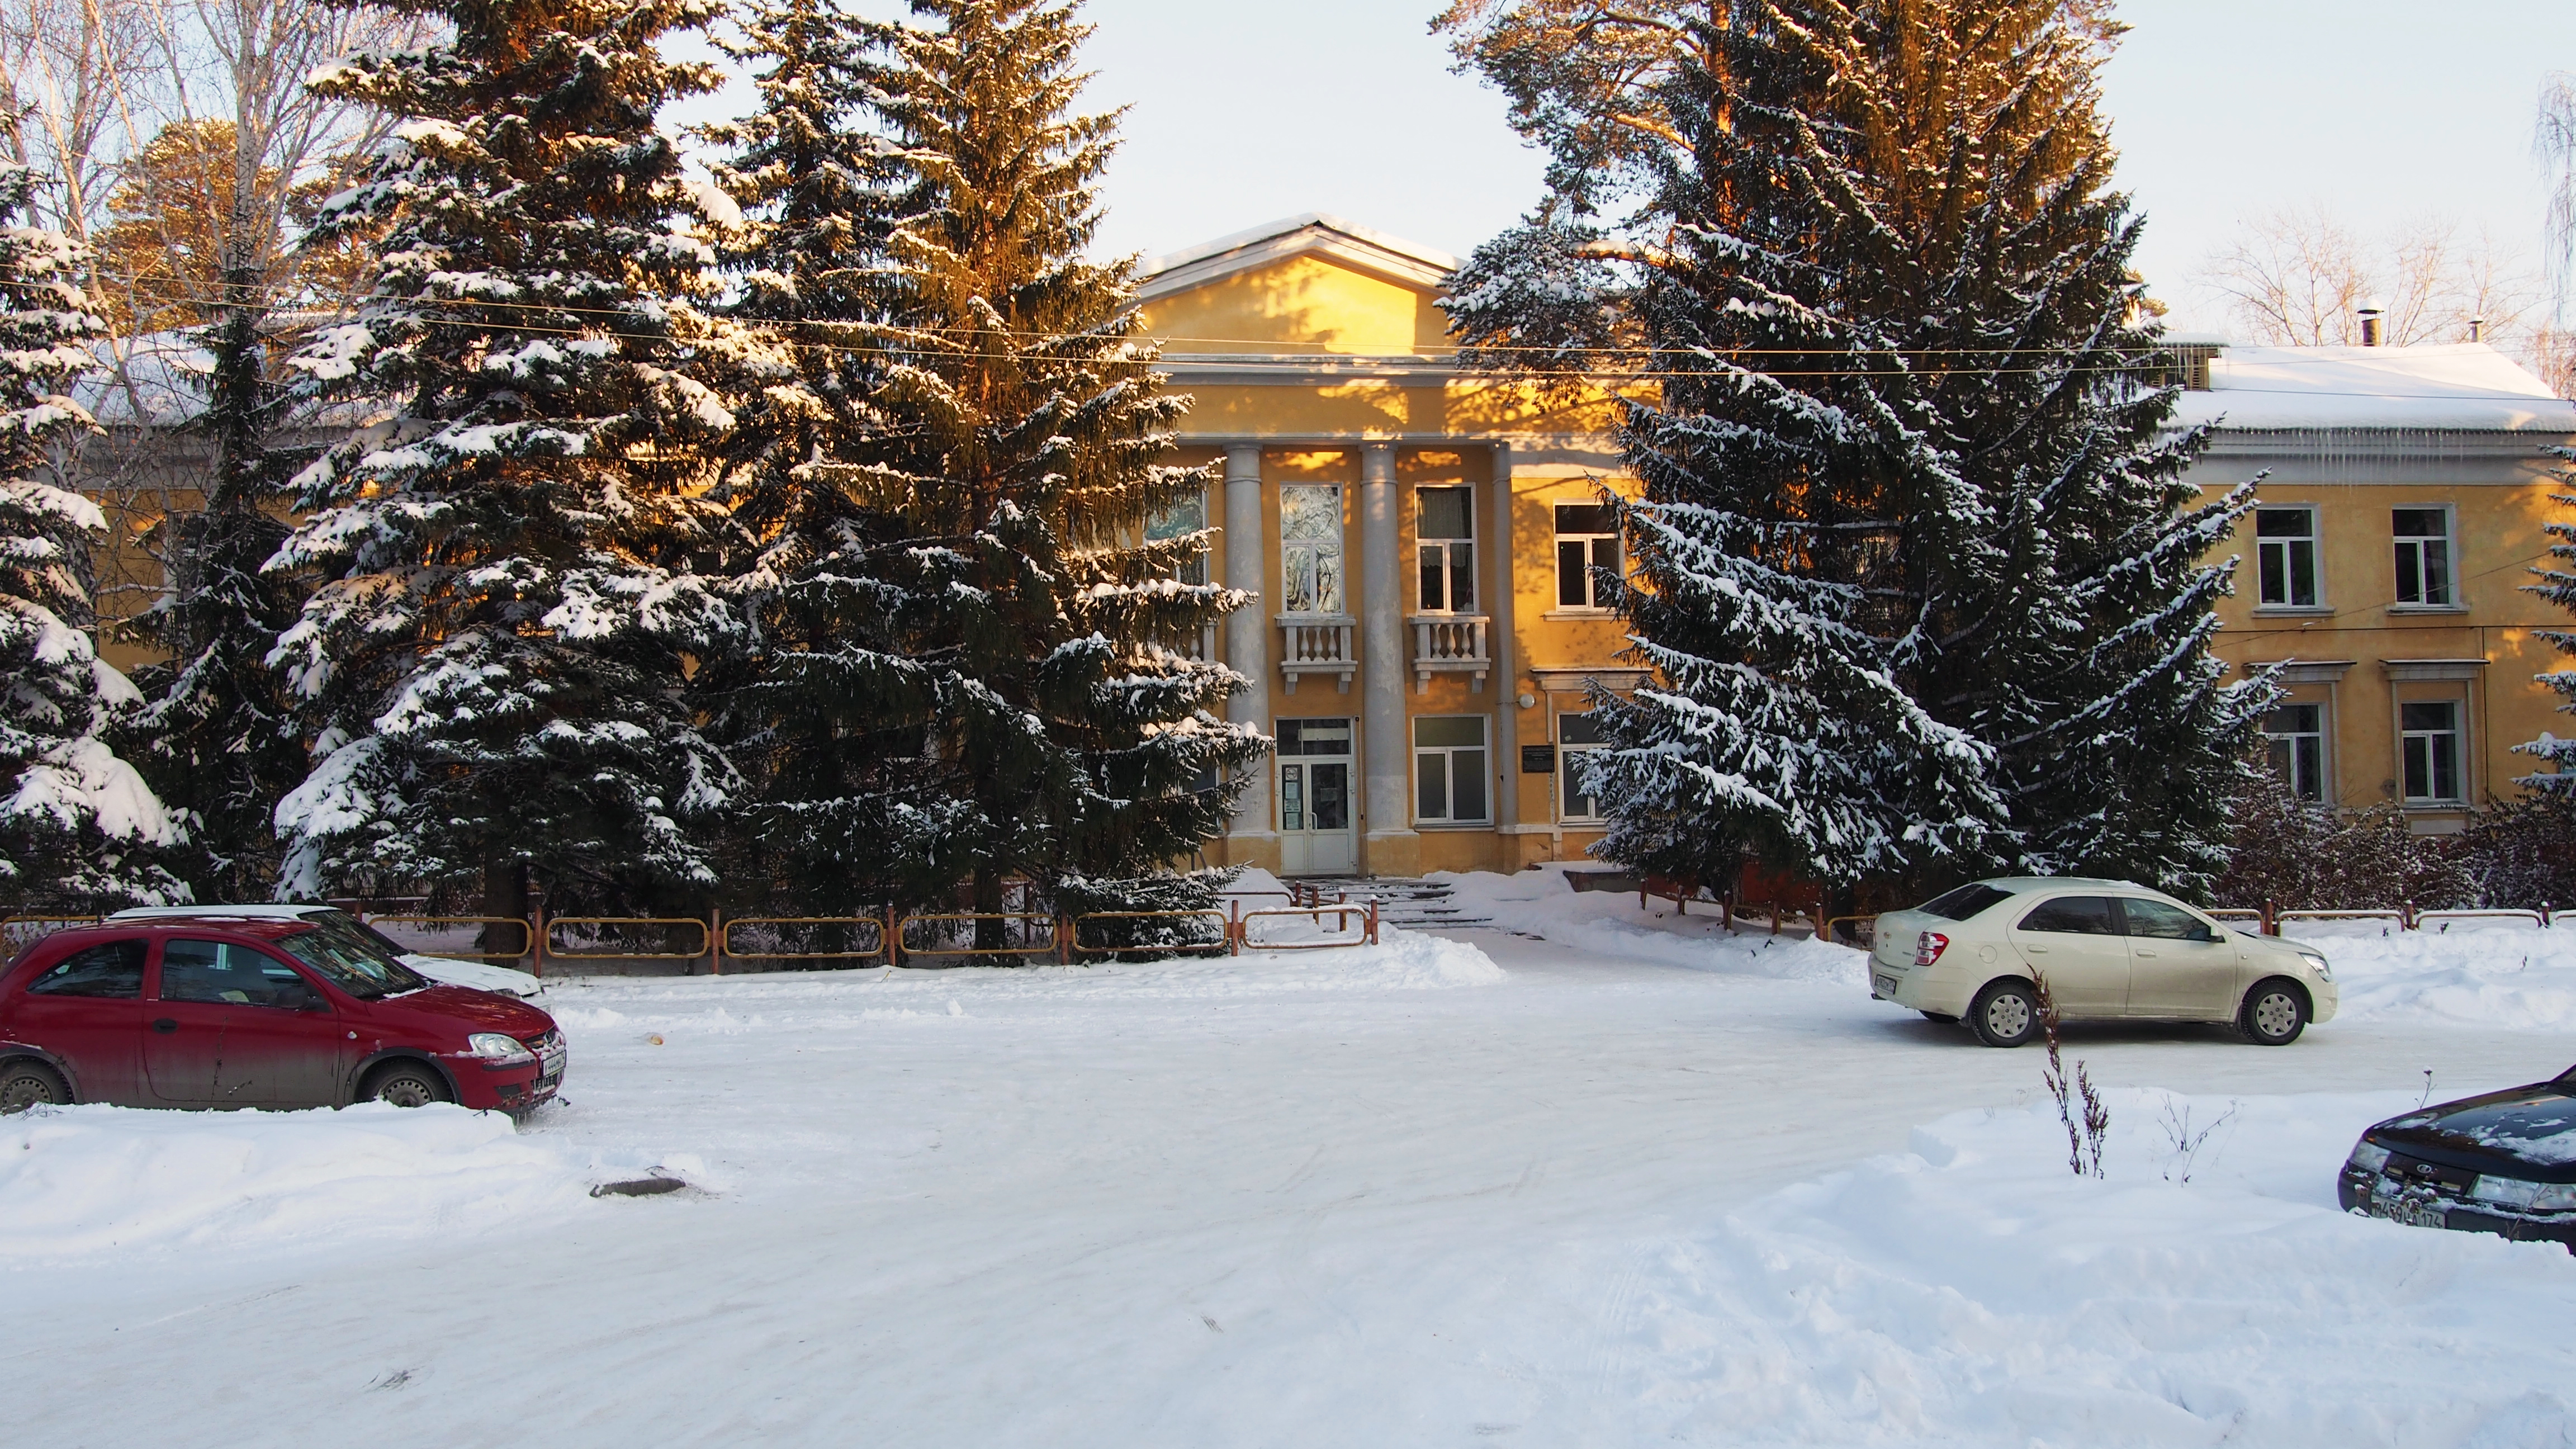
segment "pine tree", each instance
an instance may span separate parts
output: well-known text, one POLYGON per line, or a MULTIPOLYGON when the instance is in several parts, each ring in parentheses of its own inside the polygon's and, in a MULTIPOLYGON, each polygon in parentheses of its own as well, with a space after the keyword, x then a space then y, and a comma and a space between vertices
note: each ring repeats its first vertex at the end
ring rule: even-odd
POLYGON ((354 322, 327 329, 293 361, 331 396, 389 403, 391 416, 353 432, 298 477, 305 520, 272 565, 309 571, 315 591, 275 651, 314 738, 312 772, 278 807, 290 892, 423 887, 446 899, 479 894, 485 915, 524 916, 532 874, 559 909, 677 906, 712 883, 702 831, 731 788, 725 761, 697 732, 685 675, 731 644, 731 617, 709 577, 731 539, 722 504, 703 496, 731 416, 692 372, 723 337, 688 301, 707 286, 713 253, 694 228, 712 206, 653 120, 657 106, 710 85, 708 67, 664 61, 656 42, 710 18, 702 0, 499 0, 488 5, 404 0, 394 8, 443 20, 450 38, 422 49, 356 56, 317 75, 316 88, 409 118, 365 180, 325 211, 321 229, 383 225, 379 280, 354 322))
MULTIPOLYGON (((2547 520, 2542 526, 2553 565, 2530 570, 2539 582, 2522 586, 2560 608, 2576 612, 2576 523, 2562 518, 2547 520)), ((2525 789, 2539 795, 2576 797, 2576 741, 2545 730, 2539 739, 2514 746, 2515 752, 2533 757, 2549 768, 2517 780, 2525 789)), ((2576 713, 2576 670, 2558 670, 2538 676, 2538 680, 2562 698, 2561 712, 2576 713)), ((2533 631, 2563 654, 2576 656, 2576 630, 2533 631)), ((2552 477, 2564 488, 2576 490, 2576 466, 2552 470, 2552 477)), ((2551 500, 2563 507, 2576 508, 2576 491, 2551 493, 2551 500)), ((2565 464, 2576 465, 2576 449, 2554 448, 2546 450, 2565 464)))
MULTIPOLYGON (((1130 264, 1085 261, 1098 218, 1093 189, 1109 154, 1114 117, 1073 115, 1082 27, 1067 7, 1024 0, 914 0, 915 22, 804 30, 814 48, 780 58, 744 176, 770 178, 748 198, 774 215, 769 310, 804 354, 814 429, 775 454, 777 499, 758 512, 779 579, 764 603, 769 661, 752 705, 776 722, 787 788, 764 802, 780 834, 814 856, 845 852, 858 878, 906 903, 942 899, 962 880, 977 911, 1002 910, 1006 878, 1024 877, 1069 905, 1172 897, 1170 868, 1224 828, 1234 790, 1219 774, 1257 759, 1266 742, 1215 713, 1242 678, 1184 650, 1242 594, 1185 578, 1205 534, 1146 541, 1148 521, 1203 493, 1206 471, 1163 462, 1185 400, 1164 392, 1137 326, 1130 264), (824 104, 864 95, 857 129, 886 137, 887 147, 806 134, 781 114, 807 85, 824 104), (858 181, 857 196, 782 173, 803 146, 858 181), (820 367, 812 346, 831 339, 865 355, 840 370, 820 367), (865 69, 846 57, 854 35, 874 57, 865 69)), ((786 18, 764 22, 775 54, 790 43, 786 18)))
POLYGON ((2200 508, 2180 476, 2200 443, 2161 436, 2173 395, 2147 382, 2161 363, 2127 267, 2138 226, 2115 192, 2094 77, 2114 31, 2065 1, 1783 0, 1690 16, 1651 108, 1673 133, 1652 192, 1611 230, 1655 243, 1573 245, 1576 219, 1545 217, 1482 251, 1459 286, 1471 341, 1535 345, 1573 356, 1620 334, 1598 312, 1631 319, 1660 395, 1629 407, 1625 440, 1645 498, 1624 513, 1641 585, 1624 598, 1661 685, 1601 710, 1613 749, 1592 757, 1613 822, 1603 853, 1669 869, 1696 842, 1717 841, 1834 882, 1870 875, 1917 881, 1992 870, 2097 871, 2200 891, 2224 862, 2225 803, 2263 687, 2223 689, 2206 645, 2226 571, 2199 562, 2252 503, 2247 489, 2200 508), (1565 301, 1569 281, 1598 299, 1590 313, 1565 301))
POLYGON ((62 234, 32 225, 33 171, 0 161, 0 790, 0 897, 13 909, 64 910, 187 899, 185 890, 154 858, 184 841, 183 825, 104 738, 138 694, 122 675, 99 658, 84 625, 92 608, 83 580, 86 550, 106 526, 94 503, 42 479, 74 437, 97 426, 68 392, 72 381, 96 368, 90 348, 105 330, 73 280, 79 252, 62 234))

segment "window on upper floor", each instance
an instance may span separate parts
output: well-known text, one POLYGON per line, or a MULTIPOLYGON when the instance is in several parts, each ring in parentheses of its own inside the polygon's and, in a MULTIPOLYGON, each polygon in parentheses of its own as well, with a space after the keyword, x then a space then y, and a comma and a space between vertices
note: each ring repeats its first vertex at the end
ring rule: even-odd
POLYGON ((1609 595, 1596 571, 1605 571, 1615 579, 1620 571, 1620 547, 1615 516, 1609 504, 1557 504, 1554 509, 1558 583, 1557 606, 1569 609, 1608 608, 1609 595))
POLYGON ((2324 800, 2325 739, 2323 725, 2323 706, 2316 704, 2287 704, 2270 711, 2263 722, 2263 732, 2268 741, 2271 765, 2298 798, 2312 803, 2324 800))
POLYGON ((2404 801, 2409 804, 2454 804, 2465 799, 2462 775, 2463 746, 2460 701, 2422 701, 2400 703, 2401 760, 2404 801))
MULTIPOLYGON (((1145 536, 1149 543, 1204 535, 1207 526, 1204 495, 1192 495, 1151 516, 1146 525, 1145 536)), ((1172 576, 1177 582, 1190 585, 1205 585, 1208 581, 1207 548, 1203 538, 1198 549, 1175 567, 1172 576)))
POLYGON ((1424 613, 1471 613, 1475 610, 1474 541, 1474 489, 1468 485, 1417 488, 1417 536, 1419 555, 1419 608, 1424 613))
POLYGON ((2268 606, 2313 607, 2319 603, 2317 511, 2306 507, 2266 507, 2256 510, 2259 604, 2268 606))
POLYGON ((2454 564, 2450 511, 2441 507, 2395 508, 2392 513, 2396 575, 2396 601, 2403 605, 2444 606, 2454 605, 2454 564))
POLYGON ((1344 613, 1343 526, 1342 488, 1336 484, 1291 484, 1280 488, 1283 581, 1280 597, 1283 613, 1344 613))

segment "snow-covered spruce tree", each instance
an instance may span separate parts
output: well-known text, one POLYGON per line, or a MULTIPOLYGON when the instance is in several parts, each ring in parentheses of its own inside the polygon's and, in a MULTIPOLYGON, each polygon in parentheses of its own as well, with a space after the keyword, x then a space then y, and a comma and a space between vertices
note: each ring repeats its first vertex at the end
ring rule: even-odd
POLYGON ((191 848, 176 864, 202 902, 267 900, 276 888, 279 852, 274 822, 275 804, 305 776, 306 756, 283 679, 266 659, 276 640, 298 618, 301 596, 294 574, 262 571, 290 531, 282 515, 281 460, 269 447, 276 420, 295 399, 273 385, 254 269, 229 271, 224 315, 205 332, 211 359, 207 407, 195 426, 212 444, 214 463, 202 510, 165 518, 162 545, 172 578, 157 606, 129 622, 125 631, 164 656, 136 674, 146 701, 122 732, 129 750, 162 797, 191 818, 191 848))
MULTIPOLYGON (((2561 608, 2576 613, 2576 522, 2561 518, 2542 523, 2552 565, 2530 570, 2539 581, 2522 587, 2561 608)), ((2533 757, 2549 768, 2516 781, 2535 794, 2576 796, 2576 739, 2545 730, 2538 739, 2514 746, 2515 752, 2533 757)), ((2536 679, 2562 698, 2561 712, 2576 713, 2576 668, 2541 674, 2536 679)), ((2569 492, 2552 492, 2551 500, 2565 508, 2576 509, 2576 466, 2552 470, 2552 476, 2569 492)), ((2534 631, 2563 654, 2576 658, 2576 630, 2534 631)), ((2554 448, 2546 450, 2564 463, 2576 464, 2576 449, 2554 448)))
POLYGON ((752 116, 707 132, 733 150, 715 176, 743 214, 719 247, 736 288, 728 312, 760 341, 731 385, 736 423, 723 490, 757 552, 731 586, 747 623, 744 646, 708 663, 693 682, 745 784, 728 820, 727 897, 737 908, 832 917, 923 891, 904 871, 915 812, 938 812, 939 785, 920 768, 931 676, 904 653, 890 616, 903 591, 879 576, 876 558, 906 538, 901 516, 877 506, 851 468, 881 449, 886 426, 870 399, 885 382, 868 323, 884 315, 873 272, 887 262, 891 144, 868 126, 867 97, 884 70, 879 42, 831 0, 770 0, 735 12, 742 39, 725 47, 754 71, 760 105, 752 116))
POLYGON ((1671 134, 1654 188, 1613 230, 1657 245, 1569 247, 1574 224, 1545 218, 1481 252, 1457 289, 1469 339, 1578 353, 1617 332, 1566 303, 1571 290, 1635 319, 1659 398, 1629 408, 1628 448, 1646 497, 1624 513, 1642 587, 1625 595, 1641 651, 1665 682, 1603 712, 1615 749, 1593 757, 1613 822, 1604 853, 1653 865, 1663 843, 1722 837, 1832 882, 1872 875, 1913 882, 1993 869, 2091 870, 2199 891, 2223 863, 2226 800, 2262 688, 2223 689, 2205 646, 2225 572, 2200 562, 2251 503, 2247 489, 2200 508, 2179 478, 2198 442, 2160 437, 2172 395, 2142 383, 2158 362, 2127 268, 2137 225, 2107 186, 2111 156, 2093 79, 2111 32, 2063 0, 1987 5, 1776 0, 1683 18, 1677 60, 1642 108, 1671 134))
POLYGON ((183 825, 104 738, 120 713, 140 700, 130 682, 99 658, 84 627, 92 613, 82 556, 106 526, 97 506, 48 480, 72 440, 96 424, 68 394, 72 381, 96 367, 89 347, 105 330, 74 281, 78 250, 61 234, 32 224, 35 172, 0 161, 0 906, 10 910, 77 910, 188 899, 184 888, 154 858, 184 841, 183 825))
POLYGON ((975 910, 1000 911, 1006 877, 1025 876, 1066 906, 1174 899, 1173 867, 1224 828, 1234 791, 1224 773, 1257 759, 1266 742, 1214 712, 1242 679, 1182 650, 1243 595, 1183 578, 1204 536, 1146 541, 1147 522, 1206 488, 1206 472, 1163 462, 1185 399, 1166 393, 1138 330, 1129 264, 1085 261, 1098 216, 1093 188, 1110 152, 1114 117, 1073 115, 1081 26, 1066 5, 1023 0, 915 0, 913 21, 859 27, 872 56, 855 125, 893 143, 874 153, 843 137, 830 154, 852 163, 855 197, 772 170, 799 142, 775 109, 794 100, 790 81, 773 90, 741 175, 771 178, 747 197, 772 227, 766 278, 749 292, 806 358, 804 385, 850 390, 845 398, 814 392, 811 429, 775 453, 765 482, 778 501, 756 511, 777 578, 762 600, 765 665, 747 700, 779 727, 767 816, 795 850, 849 858, 859 881, 905 903, 946 899, 961 881, 975 910), (815 345, 838 342, 865 354, 842 371, 819 369, 815 345))
POLYGON ((1926 712, 1895 674, 1898 624, 1874 575, 1888 555, 1890 462, 1852 357, 1869 345, 1837 307, 1844 280, 1816 245, 1831 213, 1795 169, 1803 135, 1837 79, 1819 57, 1768 26, 1710 26, 1695 35, 1711 62, 1679 67, 1660 98, 1688 148, 1670 150, 1638 224, 1659 221, 1668 245, 1626 248, 1626 277, 1560 224, 1528 227, 1482 249, 1454 287, 1452 307, 1470 341, 1550 349, 1488 357, 1580 355, 1621 328, 1587 320, 1567 298, 1589 294, 1632 317, 1657 395, 1628 403, 1622 438, 1643 499, 1620 508, 1634 577, 1615 595, 1631 623, 1636 657, 1657 672, 1631 699, 1594 701, 1609 746, 1587 760, 1611 824, 1596 853, 1641 868, 1723 882, 1743 855, 1830 881, 1905 873, 1980 849, 2005 812, 1991 785, 1992 751, 1926 712))
POLYGON ((350 434, 298 477, 306 518, 270 566, 309 571, 315 590, 275 651, 314 739, 311 773, 277 808, 290 893, 420 887, 502 917, 524 915, 532 875, 559 909, 645 907, 694 901, 712 881, 702 836, 731 788, 725 760, 700 737, 684 685, 691 662, 730 647, 734 617, 697 565, 724 552, 731 528, 721 505, 702 496, 730 415, 690 372, 716 332, 688 303, 711 276, 712 249, 690 229, 713 205, 683 178, 675 147, 653 122, 657 106, 710 84, 708 67, 664 61, 657 41, 709 18, 703 0, 397 0, 451 28, 441 44, 350 58, 316 75, 316 87, 409 118, 360 184, 327 207, 321 227, 381 225, 380 276, 354 322, 324 330, 293 362, 333 397, 383 401, 391 415, 350 434))

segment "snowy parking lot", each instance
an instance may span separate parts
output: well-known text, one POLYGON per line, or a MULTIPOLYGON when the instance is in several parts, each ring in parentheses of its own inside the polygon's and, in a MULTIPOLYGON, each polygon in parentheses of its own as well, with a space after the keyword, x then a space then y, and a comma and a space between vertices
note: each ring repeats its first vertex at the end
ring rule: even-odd
POLYGON ((19 1330, 6 1354, 13 1437, 40 1444, 419 1443, 513 1437, 568 1444, 1273 1445, 1746 1443, 2549 1445, 2576 1438, 2576 1261, 2558 1248, 2398 1227, 2336 1213, 2333 1172, 2361 1126, 2434 1099, 2551 1076, 2576 1059, 2576 930, 2332 941, 2348 1012, 2286 1050, 2255 1049, 2216 1029, 2142 1025, 2069 1030, 2113 1109, 2105 1181, 2072 1178, 2037 1051, 2001 1052, 1868 999, 1853 952, 1668 917, 1524 876, 1459 884, 1503 929, 1394 935, 1378 950, 1091 968, 557 982, 548 1000, 574 1044, 566 1098, 523 1132, 454 1110, 197 1116, 76 1107, 0 1123, 0 1263, 19 1330), (692 1184, 664 1197, 594 1198, 588 1188, 660 1168, 692 1184))

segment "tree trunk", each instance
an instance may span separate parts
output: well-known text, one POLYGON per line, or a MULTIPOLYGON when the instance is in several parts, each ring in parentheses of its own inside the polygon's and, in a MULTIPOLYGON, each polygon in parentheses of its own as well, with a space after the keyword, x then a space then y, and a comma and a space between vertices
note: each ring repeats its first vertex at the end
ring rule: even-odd
MULTIPOLYGON (((976 869, 972 879, 972 910, 987 917, 997 916, 1004 908, 1004 882, 998 870, 988 865, 976 869)), ((977 950, 999 950, 1008 944, 1005 921, 997 919, 982 919, 975 922, 974 944, 977 950)))
MULTIPOLYGON (((530 876, 527 864, 496 851, 487 855, 483 873, 481 914, 488 917, 527 921, 530 917, 530 876)), ((478 938, 478 943, 492 960, 517 960, 516 956, 498 952, 498 946, 509 942, 519 934, 506 925, 486 925, 478 938)))

